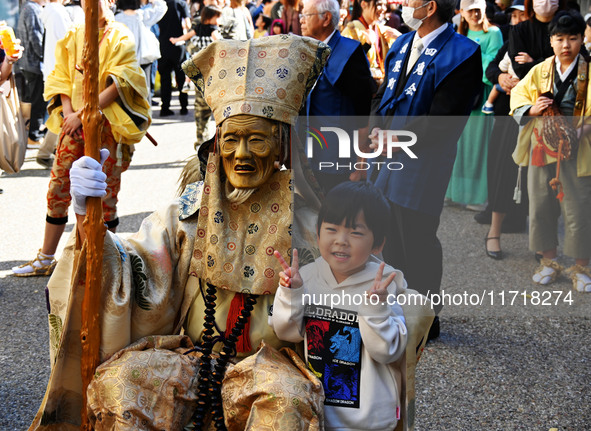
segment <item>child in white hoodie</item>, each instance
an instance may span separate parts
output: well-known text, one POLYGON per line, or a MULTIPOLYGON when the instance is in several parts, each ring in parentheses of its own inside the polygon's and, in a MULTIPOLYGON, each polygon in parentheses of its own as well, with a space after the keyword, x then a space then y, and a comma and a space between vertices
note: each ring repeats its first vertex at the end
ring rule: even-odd
POLYGON ((401 272, 387 265, 371 254, 380 253, 384 245, 388 223, 389 205, 379 190, 369 183, 346 182, 329 191, 320 210, 317 223, 318 245, 321 257, 299 270, 296 249, 291 267, 275 252, 283 268, 280 277, 280 284, 274 300, 271 324, 279 338, 291 342, 305 341, 307 365, 323 383, 325 394, 325 429, 330 430, 394 430, 400 415, 400 399, 401 377, 397 363, 406 349, 407 331, 401 307, 395 303, 397 289, 406 289, 406 283, 401 272))

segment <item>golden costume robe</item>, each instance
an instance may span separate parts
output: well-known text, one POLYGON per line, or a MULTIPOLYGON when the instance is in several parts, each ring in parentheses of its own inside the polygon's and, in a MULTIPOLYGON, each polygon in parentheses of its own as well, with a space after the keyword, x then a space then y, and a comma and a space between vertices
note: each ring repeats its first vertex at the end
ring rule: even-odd
MULTIPOLYGON (((204 303, 199 290, 202 280, 190 275, 199 223, 198 213, 205 187, 203 181, 188 186, 181 199, 154 213, 143 221, 139 231, 126 241, 109 232, 105 238, 103 265, 101 320, 101 362, 138 339, 151 335, 179 334, 184 327, 193 341, 201 339, 203 329, 204 303)), ((45 397, 31 429, 65 429, 80 424, 81 394, 81 381, 80 372, 81 350, 79 335, 81 323, 81 307, 85 278, 84 268, 85 252, 72 236, 48 285, 50 308, 50 351, 52 371, 45 397)), ((250 338, 253 351, 237 355, 242 357, 252 354, 263 340, 272 347, 280 348, 289 344, 277 339, 267 322, 274 296, 269 294, 259 296, 250 320, 250 338)), ((216 305, 216 324, 221 331, 226 330, 226 320, 235 292, 218 289, 216 305)), ((267 201, 272 194, 266 189, 254 194, 244 205, 267 201)), ((236 232, 246 232, 247 226, 236 226, 236 232)), ((290 190, 283 190, 284 198, 291 199, 290 190)), ((278 235, 287 236, 287 232, 279 230, 278 235)), ((278 270, 274 285, 278 286, 278 270)), ((266 230, 269 226, 261 226, 260 231, 266 230)), ((282 176, 291 176, 286 170, 282 176)), ((283 211, 291 212, 283 205, 283 211)))
MULTIPOLYGON (((198 231, 203 182, 188 185, 181 199, 156 212, 144 220, 139 231, 126 241, 109 232, 105 239, 103 268, 101 321, 101 361, 105 361, 117 352, 142 337, 158 334, 179 334, 183 329, 195 341, 200 339, 203 325, 204 306, 200 286, 201 280, 189 275, 198 231)), ((80 373, 81 351, 79 333, 81 322, 80 312, 83 293, 85 249, 80 250, 73 235, 48 285, 51 310, 49 316, 52 371, 43 402, 30 429, 35 430, 58 430, 78 429, 80 421, 81 397, 81 382, 80 373)), ((414 369, 426 341, 426 334, 434 316, 427 303, 423 306, 412 306, 414 291, 405 290, 397 293, 407 296, 407 305, 403 305, 408 332, 408 347, 405 356, 401 360, 403 410, 398 429, 412 429, 414 424, 414 369)), ((275 337, 267 319, 275 295, 260 295, 251 316, 249 336, 254 350, 237 356, 255 358, 254 365, 263 362, 261 372, 276 377, 282 372, 297 372, 298 364, 292 359, 292 371, 283 367, 274 370, 268 366, 269 350, 263 350, 263 356, 252 354, 262 341, 276 349, 286 345, 275 337)), ((225 376, 238 379, 229 385, 224 379, 224 386, 236 400, 230 410, 233 414, 231 420, 237 422, 236 409, 244 411, 245 396, 252 402, 254 395, 276 390, 278 385, 267 378, 253 386, 244 381, 254 363, 242 361, 234 368, 230 367, 225 376)), ((283 412, 280 405, 257 402, 256 414, 250 413, 250 420, 266 413, 279 429, 294 417, 283 412)), ((221 331, 226 330, 226 317, 235 292, 218 289, 216 312, 216 323, 221 331)), ((311 396, 310 389, 302 388, 299 394, 300 404, 311 396)), ((232 429, 238 429, 246 423, 238 421, 232 429)), ((242 415, 243 421, 249 418, 248 409, 242 415)), ((317 422, 304 429, 316 429, 317 422)), ((259 199, 256 192, 250 199, 259 199)))

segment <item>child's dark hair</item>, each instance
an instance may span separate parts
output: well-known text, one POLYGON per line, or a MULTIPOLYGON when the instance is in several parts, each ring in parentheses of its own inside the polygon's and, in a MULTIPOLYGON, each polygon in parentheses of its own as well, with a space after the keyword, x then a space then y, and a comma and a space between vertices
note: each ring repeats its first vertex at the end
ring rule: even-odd
POLYGON ((374 247, 381 246, 388 233, 388 229, 390 218, 390 205, 380 190, 372 184, 367 182, 352 182, 348 181, 338 185, 329 191, 323 201, 319 212, 317 224, 317 234, 320 235, 320 228, 323 222, 339 225, 344 222, 346 227, 352 227, 358 214, 362 210, 368 228, 374 235, 374 247))
POLYGON ((203 8, 200 15, 202 23, 211 20, 212 18, 221 16, 221 12, 222 13, 220 8, 214 5, 208 5, 203 8))
POLYGON ((122 11, 125 10, 130 10, 128 9, 136 10, 140 8, 141 4, 140 0, 117 0, 116 4, 118 9, 122 11))
POLYGON ((565 35, 584 35, 586 25, 582 16, 577 12, 573 10, 558 12, 552 20, 549 26, 550 37, 558 34, 565 35))
POLYGON ((264 27, 262 27, 266 30, 269 28, 272 22, 273 21, 271 17, 264 15, 261 14, 261 16, 263 21, 264 27))
POLYGON ((271 31, 270 31, 272 34, 272 29, 275 27, 279 27, 281 32, 281 34, 285 34, 285 24, 283 20, 281 19, 274 19, 271 25, 271 31))

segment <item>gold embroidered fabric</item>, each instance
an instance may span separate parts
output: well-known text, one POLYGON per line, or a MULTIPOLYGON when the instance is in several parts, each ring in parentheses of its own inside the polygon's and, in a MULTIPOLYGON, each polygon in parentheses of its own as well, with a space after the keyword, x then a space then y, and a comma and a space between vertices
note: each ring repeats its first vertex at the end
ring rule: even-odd
POLYGON ((217 125, 230 116, 247 114, 294 124, 308 93, 321 73, 330 53, 330 48, 322 42, 312 38, 293 35, 277 35, 248 41, 218 40, 196 54, 182 65, 184 71, 194 82, 211 108, 217 125))
POLYGON ((95 431, 110 430, 180 430, 189 422, 196 404, 197 396, 197 374, 199 363, 197 354, 183 354, 194 347, 188 336, 150 336, 141 339, 116 354, 97 368, 95 375, 88 388, 88 402, 87 409, 90 422, 95 431))
POLYGON ((274 294, 277 288, 280 266, 273 254, 276 249, 284 256, 291 256, 292 192, 292 182, 291 171, 278 171, 249 198, 240 205, 230 203, 224 196, 224 188, 220 178, 222 168, 219 155, 212 153, 209 157, 190 271, 190 275, 203 279, 219 288, 239 292, 257 294, 274 294))
POLYGON ((243 360, 228 370, 223 382, 222 394, 226 423, 228 431, 259 430, 273 431, 302 430, 316 431, 324 429, 323 409, 324 393, 321 382, 309 371, 303 362, 293 350, 286 348, 277 351, 263 342, 261 347, 257 353, 243 360))
MULTIPOLYGON (((126 240, 107 232, 103 255, 100 321, 101 333, 101 361, 105 361, 117 352, 140 338, 154 334, 178 334, 188 308, 197 294, 196 287, 187 282, 197 222, 194 218, 178 223, 178 205, 172 203, 145 219, 139 232, 126 240)), ((75 248, 75 235, 72 235, 48 284, 51 312, 49 319, 52 342, 50 348, 52 368, 44 399, 29 429, 33 431, 80 429, 82 401, 80 326, 81 328, 81 306, 84 294, 86 247, 81 250, 75 248)))

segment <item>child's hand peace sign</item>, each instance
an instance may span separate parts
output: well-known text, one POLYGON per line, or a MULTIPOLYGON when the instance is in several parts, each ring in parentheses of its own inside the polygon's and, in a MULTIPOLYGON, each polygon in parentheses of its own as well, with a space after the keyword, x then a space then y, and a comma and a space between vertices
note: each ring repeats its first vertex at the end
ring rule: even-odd
POLYGON ((293 249, 293 253, 292 266, 290 267, 279 252, 275 250, 273 255, 277 258, 283 269, 283 271, 279 273, 280 279, 280 285, 284 287, 299 289, 303 284, 303 282, 299 272, 298 258, 297 249, 293 249))
POLYGON ((380 303, 386 302, 388 294, 388 287, 394 279, 396 275, 396 272, 392 272, 385 280, 382 280, 385 264, 383 261, 380 265, 375 278, 372 286, 367 292, 368 296, 378 295, 380 303))

